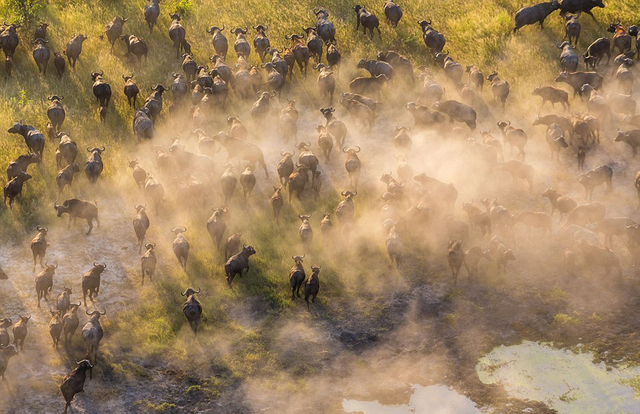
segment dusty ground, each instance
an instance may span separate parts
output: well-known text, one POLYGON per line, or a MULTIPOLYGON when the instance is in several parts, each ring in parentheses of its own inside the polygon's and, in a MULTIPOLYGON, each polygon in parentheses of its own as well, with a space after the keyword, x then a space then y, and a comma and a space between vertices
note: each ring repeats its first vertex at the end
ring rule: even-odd
MULTIPOLYGON (((187 358, 174 361, 170 356, 141 358, 134 353, 136 345, 116 340, 118 332, 110 331, 110 316, 134 308, 152 287, 139 288, 139 259, 130 222, 136 197, 128 170, 120 168, 103 190, 113 195, 112 185, 127 184, 127 191, 100 204, 101 227, 90 237, 83 236, 81 223, 66 231, 66 219, 56 219, 50 224, 48 262, 66 263, 56 275, 49 307, 62 286, 77 283, 92 261, 107 262, 97 308, 107 310, 102 362, 98 364, 84 394, 77 397, 73 405, 74 413, 142 413, 153 412, 198 413, 307 412, 310 406, 321 413, 341 412, 341 398, 375 399, 388 404, 408 401, 408 384, 448 384, 483 407, 494 407, 500 412, 515 413, 529 407, 534 413, 553 412, 539 402, 510 400, 500 387, 481 385, 474 370, 477 359, 497 345, 518 343, 523 340, 548 341, 568 347, 581 343, 596 351, 599 358, 608 362, 635 361, 639 358, 637 331, 640 323, 636 317, 640 287, 635 269, 629 266, 629 255, 623 254, 624 278, 603 278, 600 271, 571 275, 563 268, 557 234, 545 239, 535 231, 529 237, 518 227, 519 242, 515 252, 518 257, 504 277, 496 276, 495 263, 482 262, 480 275, 472 281, 463 276, 458 286, 453 289, 442 248, 414 245, 410 259, 397 271, 389 267, 382 281, 361 281, 374 286, 361 294, 324 299, 309 313, 302 305, 282 311, 264 297, 249 297, 231 304, 227 310, 234 325, 253 330, 264 359, 241 377, 222 362, 236 343, 219 339, 213 352, 197 342, 189 342, 187 358)), ((18 314, 32 315, 25 350, 11 360, 7 374, 10 380, 0 385, 4 398, 0 399, 0 413, 59 413, 64 404, 57 385, 84 352, 78 332, 69 350, 52 349, 47 327, 50 316, 47 305, 36 309, 28 237, 15 244, 4 244, 0 264, 10 278, 1 282, 0 311, 15 318, 18 314)), ((463 143, 437 146, 426 162, 422 151, 442 139, 429 134, 416 136, 415 169, 439 172, 455 181, 462 195, 458 202, 497 191, 516 210, 532 203, 542 209, 549 208, 538 194, 551 182, 560 182, 578 199, 585 201, 572 173, 558 176, 544 171, 550 164, 542 136, 531 142, 531 157, 537 161, 541 172, 532 195, 506 180, 496 188, 477 188, 483 179, 474 176, 458 177, 447 161, 453 154, 464 154, 463 143)), ((383 153, 382 138, 392 136, 392 122, 382 118, 384 127, 371 136, 353 136, 350 144, 363 146, 373 168, 367 171, 362 181, 371 180, 367 189, 378 194, 383 188, 377 181, 380 170, 394 168, 387 160, 376 165, 376 154, 383 153)), ((630 214, 634 195, 624 184, 632 167, 620 163, 613 196, 622 201, 611 209, 619 215, 630 214)), ((340 187, 346 181, 341 157, 325 166, 330 178, 325 187, 340 187)), ((263 196, 270 194, 270 184, 258 181, 256 208, 267 208, 263 196)), ((308 130, 320 121, 317 116, 304 114, 299 128, 308 130)), ((274 148, 267 153, 267 163, 272 173, 279 151, 274 148)), ((377 208, 362 212, 361 227, 378 212, 377 208)), ((618 151, 610 140, 603 145, 606 154, 618 151)), ((366 258, 366 251, 352 251, 351 256, 366 258)), ((149 239, 169 238, 152 231, 149 239)), ((475 235, 475 242, 486 245, 488 240, 475 235)), ((453 162, 462 165, 467 160, 461 155, 453 162)), ((625 251, 620 239, 615 248, 625 251)), ((77 301, 80 292, 74 291, 72 298, 77 301)), ((287 290, 285 281, 276 288, 287 290)), ((249 352, 239 358, 252 358, 249 352)))

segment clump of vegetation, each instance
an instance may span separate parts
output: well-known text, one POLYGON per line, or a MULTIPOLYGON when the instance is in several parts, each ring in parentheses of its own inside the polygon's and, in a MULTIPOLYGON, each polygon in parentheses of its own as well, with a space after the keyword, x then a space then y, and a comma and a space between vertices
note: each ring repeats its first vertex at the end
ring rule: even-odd
POLYGON ((176 12, 181 14, 181 16, 185 17, 191 13, 192 7, 192 0, 178 0, 175 5, 175 10, 176 12))
POLYGON ((557 326, 574 326, 579 324, 581 320, 577 317, 573 317, 567 314, 563 313, 559 313, 554 316, 553 320, 553 324, 557 326))
POLYGON ((140 401, 137 404, 153 412, 162 413, 178 413, 177 408, 175 404, 164 402, 160 403, 156 403, 146 400, 140 401))
POLYGON ((7 9, 12 11, 17 17, 17 22, 24 24, 28 24, 32 23, 35 19, 46 6, 43 0, 7 0, 7 9))

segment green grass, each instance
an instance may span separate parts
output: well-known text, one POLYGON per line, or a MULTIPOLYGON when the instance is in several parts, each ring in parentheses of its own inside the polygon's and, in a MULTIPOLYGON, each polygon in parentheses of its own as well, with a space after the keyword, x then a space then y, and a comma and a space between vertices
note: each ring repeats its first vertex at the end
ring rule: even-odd
POLYGON ((580 323, 580 319, 571 316, 563 313, 559 313, 554 316, 553 321, 554 325, 560 326, 575 325, 579 324, 580 323))
MULTIPOLYGON (((14 76, 0 85, 0 125, 7 126, 20 119, 44 129, 47 103, 45 97, 53 93, 63 95, 68 116, 63 129, 70 132, 81 148, 90 145, 107 145, 104 179, 113 176, 126 151, 131 151, 134 144, 130 124, 132 115, 121 92, 122 84, 121 75, 133 73, 145 96, 150 85, 158 83, 170 84, 170 74, 180 70, 180 62, 173 58, 167 32, 169 23, 166 12, 180 8, 185 14, 183 22, 198 62, 205 62, 213 52, 209 37, 204 31, 209 25, 250 26, 260 22, 271 25, 268 32, 274 46, 285 46, 284 35, 299 30, 302 23, 311 25, 314 2, 286 4, 287 13, 282 13, 284 3, 249 0, 240 9, 230 0, 219 1, 214 8, 208 2, 172 1, 163 2, 160 21, 151 36, 142 18, 143 2, 115 2, 109 5, 67 0, 48 4, 38 10, 35 21, 19 30, 21 41, 15 56, 14 76), (77 70, 69 70, 61 81, 52 72, 45 77, 38 76, 28 45, 35 22, 49 21, 50 49, 59 52, 74 33, 88 34, 77 70), (116 14, 131 18, 125 25, 125 33, 136 33, 149 41, 150 59, 146 64, 131 68, 123 57, 124 45, 118 40, 114 55, 109 53, 106 38, 102 39, 105 24, 116 14), (113 106, 109 110, 106 127, 99 123, 96 103, 92 94, 89 72, 102 69, 114 92, 113 106)), ((533 26, 524 28, 518 36, 511 36, 512 16, 522 3, 514 1, 458 0, 447 3, 447 8, 437 1, 419 1, 403 3, 405 17, 396 32, 382 23, 382 41, 369 42, 359 33, 354 33, 354 14, 351 4, 337 1, 323 2, 336 26, 338 45, 347 61, 373 55, 381 48, 392 47, 410 56, 417 64, 431 64, 415 20, 428 16, 447 39, 447 49, 462 63, 475 63, 487 71, 495 68, 508 79, 518 75, 519 82, 511 81, 516 99, 528 96, 530 83, 553 75, 557 70, 555 41, 563 36, 563 21, 555 14, 549 17, 544 32, 533 26)), ((53 154, 49 147, 46 160, 37 177, 27 184, 23 201, 10 213, 4 209, 0 210, 0 223, 5 230, 2 235, 13 237, 41 222, 52 219, 49 204, 42 201, 55 198, 53 154)), ((625 24, 640 21, 640 10, 629 2, 615 0, 607 2, 606 9, 597 9, 598 24, 586 15, 582 19, 581 49, 596 37, 603 34, 607 21, 621 19, 625 24)), ((0 164, 4 165, 24 151, 24 144, 19 136, 5 134, 0 147, 0 164)), ((303 102, 317 104, 314 78, 301 82, 299 94, 303 102)), ((8 20, 19 18, 7 0, 0 4, 0 12, 8 20)), ((228 112, 237 112, 240 108, 233 106, 228 112)), ((379 13, 376 7, 364 3, 379 13)))
POLYGON ((143 407, 152 412, 163 413, 173 413, 177 412, 176 409, 176 405, 171 403, 164 402, 159 404, 144 400, 145 401, 139 401, 138 404, 143 407))
MULTIPOLYGON (((515 101, 529 97, 531 85, 550 78, 558 71, 556 41, 564 35, 564 24, 556 14, 547 19, 545 31, 526 26, 517 36, 512 36, 513 16, 523 2, 512 0, 399 1, 406 13, 396 32, 382 22, 382 37, 371 42, 355 30, 353 3, 334 0, 306 2, 247 0, 239 8, 236 0, 205 1, 163 0, 159 23, 151 36, 142 18, 143 1, 88 2, 76 0, 52 1, 37 11, 36 21, 48 21, 52 51, 60 51, 75 32, 89 35, 76 70, 68 70, 61 81, 54 74, 52 64, 46 77, 38 75, 28 44, 34 25, 27 25, 19 30, 21 41, 16 53, 13 77, 0 83, 0 131, 6 131, 13 121, 22 120, 44 130, 48 94, 63 95, 67 116, 63 127, 79 145, 79 163, 84 162, 86 146, 106 145, 105 168, 101 182, 125 183, 128 192, 133 192, 125 162, 137 147, 131 131, 132 114, 123 95, 121 74, 134 74, 145 98, 151 85, 161 83, 168 87, 173 72, 181 71, 167 35, 169 11, 180 9, 184 15, 183 23, 198 62, 206 62, 213 49, 205 28, 212 25, 231 27, 269 24, 268 34, 274 46, 285 46, 284 36, 314 22, 311 9, 320 4, 328 10, 337 30, 337 39, 344 61, 339 90, 344 89, 359 57, 373 57, 382 48, 393 48, 409 56, 415 64, 433 66, 415 20, 429 17, 447 39, 446 49, 463 64, 477 64, 486 72, 495 69, 511 82, 515 101), (123 58, 124 46, 120 41, 111 55, 107 41, 101 38, 105 24, 117 14, 131 18, 124 31, 144 37, 150 46, 149 62, 131 68, 123 58), (100 124, 89 72, 102 69, 115 92, 105 125, 100 124)), ((220 374, 184 390, 189 394, 202 393, 216 397, 226 387, 256 373, 277 373, 283 367, 301 375, 311 368, 279 357, 271 332, 279 316, 307 321, 349 318, 346 300, 364 301, 382 292, 386 283, 395 283, 396 276, 390 271, 383 243, 358 243, 357 251, 332 246, 334 241, 322 242, 319 228, 315 228, 318 249, 310 252, 304 265, 321 264, 322 293, 311 315, 300 301, 291 302, 287 276, 292 254, 302 252, 296 232, 299 222, 290 206, 285 206, 281 227, 273 225, 270 208, 263 203, 243 209, 238 201, 229 219, 229 229, 243 232, 243 240, 250 240, 259 253, 251 259, 251 271, 228 290, 225 282, 220 255, 214 251, 204 225, 209 212, 176 218, 189 228, 187 235, 192 247, 188 273, 181 271, 169 246, 172 236, 162 233, 160 274, 152 288, 138 288, 138 304, 105 318, 104 326, 110 337, 104 346, 114 375, 124 378, 131 373, 127 359, 146 358, 170 360, 175 364, 195 362, 201 356, 210 369, 220 374), (180 310, 184 299, 177 294, 188 286, 203 289, 199 297, 205 310, 196 344, 180 310), (265 317, 264 323, 251 325, 248 321, 265 317), (360 286, 365 286, 367 298, 360 297, 360 286), (117 350, 126 350, 125 356, 115 357, 117 350), (349 272, 340 271, 348 264, 349 272)), ((36 224, 48 224, 56 220, 51 206, 57 195, 54 179, 56 173, 53 145, 47 141, 44 164, 33 167, 34 179, 26 184, 24 194, 11 211, 0 207, 0 238, 7 240, 25 237, 36 224)), ((637 2, 609 0, 605 9, 597 9, 598 23, 583 15, 580 48, 604 33, 606 23, 616 18, 630 24, 640 20, 637 2)), ((301 108, 320 106, 314 75, 305 80, 298 76, 294 83, 301 108)), ((26 151, 21 137, 0 132, 0 166, 26 151)), ((318 203, 295 204, 296 213, 306 211, 318 216, 333 209, 339 199, 337 191, 318 203)), ((75 184, 84 198, 115 196, 115 186, 89 187, 81 171, 75 184)), ((145 408, 159 412, 175 412, 174 404, 140 401, 145 408)), ((18 18, 6 0, 0 3, 0 13, 8 20, 18 18)), ((228 113, 243 113, 246 120, 246 105, 239 105, 232 96, 228 113)), ((553 320, 559 325, 575 324, 576 318, 559 313, 553 320)), ((225 112, 216 117, 212 130, 224 129, 225 112)), ((380 1, 363 3, 382 17, 380 1)), ((444 319, 454 327, 459 315, 450 312, 444 319)), ((169 198, 162 208, 172 212, 178 205, 169 198)), ((559 292, 549 291, 549 302, 564 299, 559 292)), ((364 205, 375 198, 359 196, 357 202, 364 205)), ((401 102, 403 97, 384 96, 390 102, 401 102)), ((171 136, 171 129, 165 125, 165 136, 171 136)), ((126 276, 139 281, 138 273, 126 276)), ((166 94, 165 109, 172 100, 166 94)), ((452 299, 458 296, 458 290, 450 292, 452 299)), ((257 56, 252 52, 252 63, 257 63, 257 56)), ((230 50, 229 63, 236 57, 230 50)), ((143 370, 134 375, 147 376, 143 370)))

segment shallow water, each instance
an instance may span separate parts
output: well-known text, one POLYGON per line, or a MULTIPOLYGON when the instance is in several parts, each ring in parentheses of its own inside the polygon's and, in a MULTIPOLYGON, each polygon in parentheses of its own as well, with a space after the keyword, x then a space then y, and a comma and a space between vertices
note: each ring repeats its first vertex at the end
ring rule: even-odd
POLYGON ((640 383, 640 367, 607 368, 604 363, 594 364, 592 353, 574 353, 570 350, 556 349, 548 345, 527 341, 515 346, 500 346, 479 360, 476 369, 481 381, 488 384, 500 383, 512 398, 542 401, 562 414, 640 413, 640 401, 636 384, 636 394, 629 382, 640 383))
POLYGON ((441 414, 480 414, 481 412, 470 399, 443 385, 434 385, 428 386, 412 385, 413 392, 407 405, 384 405, 376 401, 366 401, 350 400, 344 399, 342 403, 343 410, 347 413, 356 413, 361 412, 365 414, 413 414, 418 413, 441 414))

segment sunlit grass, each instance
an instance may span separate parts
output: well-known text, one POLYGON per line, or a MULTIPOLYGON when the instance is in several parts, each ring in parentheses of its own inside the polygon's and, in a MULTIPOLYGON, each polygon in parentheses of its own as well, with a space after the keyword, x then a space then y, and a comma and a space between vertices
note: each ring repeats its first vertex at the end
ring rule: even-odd
MULTIPOLYGON (((374 58, 378 50, 391 47, 409 56, 417 66, 425 64, 437 72, 421 38, 417 20, 428 17, 447 38, 446 50, 463 64, 477 63, 487 73, 495 69, 511 83, 513 100, 524 100, 541 79, 550 79, 558 70, 556 41, 564 35, 564 22, 555 14, 547 19, 545 31, 529 26, 516 36, 511 35, 513 16, 522 3, 514 0, 420 1, 400 2, 406 15, 396 31, 381 23, 382 37, 371 42, 355 30, 352 3, 333 0, 322 2, 244 1, 222 0, 214 2, 162 1, 159 23, 150 35, 142 17, 143 1, 92 2, 66 0, 50 2, 37 18, 49 22, 50 50, 60 51, 75 32, 89 35, 75 71, 68 68, 62 80, 58 80, 51 63, 46 78, 38 75, 29 43, 33 27, 22 28, 12 78, 0 82, 0 165, 4 165, 27 150, 21 137, 4 132, 14 121, 23 120, 45 131, 48 94, 63 95, 68 115, 62 128, 79 144, 78 164, 84 164, 87 146, 106 145, 103 181, 129 179, 126 161, 138 150, 131 129, 132 112, 122 94, 122 74, 134 74, 145 99, 151 85, 161 83, 169 87, 172 73, 181 71, 180 61, 175 59, 168 37, 168 12, 179 7, 184 13, 183 23, 198 62, 207 63, 214 50, 205 29, 211 25, 225 26, 230 45, 229 63, 234 62, 232 27, 268 24, 272 46, 286 46, 285 36, 313 23, 312 7, 321 5, 329 11, 337 30, 337 42, 345 60, 339 82, 341 92, 356 72, 354 62, 361 57, 374 58), (118 40, 113 55, 103 34, 105 24, 117 14, 130 18, 123 31, 144 37, 150 45, 149 61, 132 67, 124 60, 124 44, 118 40), (105 126, 100 123, 89 72, 102 69, 114 92, 105 126)), ((347 299, 357 304, 367 303, 366 316, 381 315, 375 304, 375 296, 383 294, 386 284, 398 283, 398 274, 389 267, 383 242, 363 243, 355 239, 352 250, 337 242, 342 236, 336 227, 332 240, 323 240, 318 227, 304 266, 321 265, 322 292, 312 313, 307 314, 303 300, 290 301, 288 274, 292 254, 303 254, 297 234, 297 214, 312 213, 318 220, 323 212, 332 212, 340 198, 338 188, 316 204, 308 201, 285 206, 280 227, 273 223, 270 207, 261 201, 243 207, 238 198, 233 201, 228 228, 243 233, 243 239, 255 246, 259 253, 251 259, 251 271, 228 288, 223 274, 223 255, 215 250, 204 224, 211 211, 202 211, 173 225, 186 225, 192 249, 186 274, 179 266, 169 246, 173 235, 165 228, 152 235, 159 244, 160 263, 156 283, 136 288, 136 303, 105 318, 105 353, 114 375, 124 378, 149 375, 121 357, 163 359, 175 363, 205 364, 220 374, 184 391, 217 396, 225 387, 255 373, 275 373, 284 366, 300 376, 314 368, 280 358, 271 342, 273 315, 293 315, 304 321, 348 319, 347 299), (196 342, 180 310, 184 299, 178 294, 189 286, 203 289, 198 296, 204 308, 201 330, 196 342), (248 321, 265 317, 267 323, 251 325, 248 321)), ((56 198, 54 146, 47 141, 44 164, 30 167, 34 174, 12 211, 0 207, 0 239, 21 239, 38 224, 50 224, 56 219, 51 205, 56 198)), ((624 15, 624 24, 640 21, 640 10, 633 2, 610 0, 604 10, 598 8, 599 23, 582 16, 581 48, 604 33, 605 24, 624 15)), ((315 73, 311 69, 307 80, 296 74, 293 88, 300 108, 320 106, 321 101, 316 92, 315 73)), ((101 200, 116 195, 110 186, 90 188, 82 172, 76 176, 75 190, 84 198, 101 200), (100 190, 108 192, 102 199, 100 190)), ((159 412, 173 412, 172 403, 140 401, 140 406, 159 412)), ((235 102, 233 95, 227 113, 245 113, 247 105, 235 102)), ((189 131, 164 125, 166 137, 179 134, 183 140, 189 131)), ((359 195, 357 202, 365 205, 374 201, 377 190, 370 196, 359 195)), ((554 319, 559 325, 574 321, 572 316, 558 314, 554 319)), ((455 327, 459 316, 450 312, 444 320, 455 327)), ((175 212, 177 205, 169 198, 162 209, 175 212)), ((221 112, 214 125, 219 130, 226 129, 221 112)), ((386 102, 402 104, 403 97, 385 96, 386 102)), ((367 5, 381 16, 380 1, 367 5)), ((126 275, 131 281, 140 281, 139 273, 126 275)), ((0 4, 0 14, 11 16, 5 5, 0 4)), ((165 94, 165 109, 172 101, 169 93, 165 94)), ((133 194, 131 181, 125 191, 133 194)), ((161 221, 174 220, 168 213, 161 221)), ((269 194, 271 182, 263 187, 269 194)), ((489 283, 503 283, 495 277, 489 283)), ((254 52, 251 63, 258 63, 254 52)))

